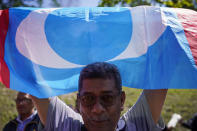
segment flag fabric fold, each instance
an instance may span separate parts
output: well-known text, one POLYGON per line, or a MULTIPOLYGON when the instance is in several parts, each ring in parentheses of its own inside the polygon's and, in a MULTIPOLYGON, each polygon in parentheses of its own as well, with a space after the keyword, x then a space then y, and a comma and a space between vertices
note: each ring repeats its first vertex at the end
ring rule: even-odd
POLYGON ((77 91, 79 73, 84 66, 90 63, 101 61, 112 63, 118 66, 122 77, 123 86, 144 89, 196 89, 197 73, 197 12, 186 9, 179 9, 162 7, 142 6, 129 8, 117 7, 74 8, 31 8, 27 7, 13 8, 6 10, 0 10, 0 80, 7 88, 28 93, 41 98, 46 98, 72 92, 77 91))

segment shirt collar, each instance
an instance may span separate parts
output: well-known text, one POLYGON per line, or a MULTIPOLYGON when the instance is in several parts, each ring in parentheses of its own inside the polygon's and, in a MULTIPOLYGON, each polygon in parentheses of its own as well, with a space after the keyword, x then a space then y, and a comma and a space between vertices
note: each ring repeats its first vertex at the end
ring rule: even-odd
POLYGON ((29 120, 33 120, 33 119, 37 113, 37 110, 35 110, 34 113, 29 116, 29 117, 22 121, 20 118, 20 115, 17 116, 16 120, 20 123, 22 123, 29 120))

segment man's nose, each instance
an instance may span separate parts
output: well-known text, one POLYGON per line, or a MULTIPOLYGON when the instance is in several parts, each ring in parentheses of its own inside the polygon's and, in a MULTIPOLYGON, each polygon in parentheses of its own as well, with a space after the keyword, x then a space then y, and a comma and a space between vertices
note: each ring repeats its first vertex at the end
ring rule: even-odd
POLYGON ((23 105, 24 103, 21 101, 16 104, 20 105, 23 105))
POLYGON ((97 100, 93 107, 92 106, 92 110, 90 110, 94 113, 99 114, 105 111, 105 108, 101 105, 99 101, 97 100))
POLYGON ((24 103, 24 101, 23 100, 19 100, 15 103, 18 105, 23 105, 24 103))

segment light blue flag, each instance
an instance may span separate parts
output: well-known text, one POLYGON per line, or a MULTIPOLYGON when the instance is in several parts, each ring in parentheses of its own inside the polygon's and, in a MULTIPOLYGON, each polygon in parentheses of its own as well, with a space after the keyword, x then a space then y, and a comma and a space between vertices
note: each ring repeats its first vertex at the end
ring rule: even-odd
POLYGON ((25 92, 41 98, 44 98, 77 91, 79 72, 87 64, 99 61, 104 61, 117 65, 121 73, 123 82, 123 86, 144 89, 160 89, 171 88, 186 89, 197 88, 196 84, 197 80, 197 70, 196 66, 197 60, 197 12, 185 9, 178 9, 160 7, 142 6, 131 8, 111 8, 107 7, 103 8, 99 7, 95 8, 12 8, 0 11, 0 52, 0 67, 1 75, 0 80, 9 88, 19 91, 25 92))

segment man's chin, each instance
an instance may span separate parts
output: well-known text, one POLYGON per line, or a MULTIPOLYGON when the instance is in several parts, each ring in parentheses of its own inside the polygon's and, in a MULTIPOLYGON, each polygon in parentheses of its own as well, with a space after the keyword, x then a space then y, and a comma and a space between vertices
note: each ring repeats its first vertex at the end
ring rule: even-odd
POLYGON ((114 130, 108 127, 91 127, 86 129, 89 131, 114 131, 114 130))
POLYGON ((113 130, 110 125, 108 121, 91 121, 91 126, 89 123, 88 127, 88 131, 90 130, 91 131, 113 131, 113 130))

